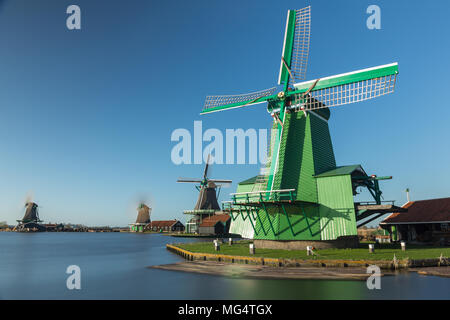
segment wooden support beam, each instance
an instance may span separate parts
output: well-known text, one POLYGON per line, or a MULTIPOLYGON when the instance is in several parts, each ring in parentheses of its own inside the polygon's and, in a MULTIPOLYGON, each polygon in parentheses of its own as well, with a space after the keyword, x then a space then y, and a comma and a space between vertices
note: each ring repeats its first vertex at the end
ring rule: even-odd
POLYGON ((358 225, 357 224, 357 228, 359 228, 367 224, 368 223, 369 223, 376 219, 381 217, 382 216, 386 214, 387 213, 382 213, 378 215, 377 215, 374 217, 365 221, 358 225))
POLYGON ((281 204, 281 207, 287 219, 292 235, 293 236, 295 237, 295 234, 291 223, 288 215, 285 209, 284 204, 281 204))
POLYGON ((265 211, 267 219, 268 219, 270 226, 273 232, 274 236, 275 236, 279 235, 275 232, 271 219, 270 221, 270 216, 268 212, 264 203, 262 203, 263 207, 264 212, 265 211))
POLYGON ((301 208, 305 219, 307 223, 308 228, 310 232, 311 236, 313 236, 313 234, 311 228, 309 224, 309 222, 304 209, 303 205, 301 205, 301 208))

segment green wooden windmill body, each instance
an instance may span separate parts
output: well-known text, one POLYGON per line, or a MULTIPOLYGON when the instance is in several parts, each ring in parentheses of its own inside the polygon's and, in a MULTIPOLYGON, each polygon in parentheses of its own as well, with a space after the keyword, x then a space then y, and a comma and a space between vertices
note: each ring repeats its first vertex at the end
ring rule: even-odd
POLYGON ((238 189, 226 207, 232 218, 230 232, 239 233, 244 237, 265 240, 335 240, 342 236, 355 236, 357 231, 357 220, 375 213, 367 210, 359 210, 354 201, 355 186, 366 186, 375 197, 377 206, 381 204, 377 177, 368 177, 360 166, 337 167, 328 124, 330 117, 330 107, 342 105, 369 99, 393 92, 398 68, 396 63, 314 80, 296 83, 304 78, 309 42, 310 7, 299 10, 289 10, 288 15, 278 83, 283 88, 273 88, 246 95, 234 96, 215 96, 207 98, 202 114, 242 107, 263 102, 268 102, 268 111, 274 119, 270 149, 269 161, 265 173, 252 180, 238 185, 238 189))
MULTIPOLYGON (((278 170, 273 180, 273 190, 296 189, 295 204, 283 203, 266 203, 262 209, 248 210, 255 218, 252 227, 248 212, 237 216, 234 224, 242 229, 255 229, 253 238, 271 240, 322 240, 333 237, 327 237, 329 220, 333 220, 332 224, 345 224, 350 225, 345 233, 335 233, 336 237, 343 235, 354 235, 356 231, 356 225, 352 189, 347 187, 351 185, 350 177, 334 177, 338 189, 334 190, 328 186, 329 179, 316 178, 315 175, 337 168, 327 121, 330 113, 328 109, 322 109, 321 118, 311 114, 306 116, 302 113, 287 113, 285 119, 279 153, 279 165, 278 170), (344 203, 346 214, 342 215, 344 203)), ((241 186, 237 192, 251 192, 252 188, 247 183, 245 191, 241 186)))
MULTIPOLYGON (((320 218, 319 198, 315 175, 321 172, 335 168, 336 164, 327 122, 311 114, 305 115, 301 112, 287 113, 285 117, 279 151, 277 172, 274 176, 272 190, 296 189, 295 198, 298 202, 293 205, 288 204, 278 205, 266 205, 271 215, 267 216, 262 212, 258 213, 266 219, 266 224, 270 227, 268 218, 275 218, 275 235, 271 228, 268 235, 260 234, 255 238, 266 239, 289 240, 301 239, 306 240, 320 240, 320 218)), ((328 109, 324 109, 322 113, 329 113, 328 109)))

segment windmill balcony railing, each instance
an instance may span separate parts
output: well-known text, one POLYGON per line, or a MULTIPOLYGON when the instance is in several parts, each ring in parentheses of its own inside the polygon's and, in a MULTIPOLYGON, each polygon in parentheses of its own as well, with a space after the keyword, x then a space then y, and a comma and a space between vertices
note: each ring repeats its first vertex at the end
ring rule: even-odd
POLYGON ((210 215, 214 214, 217 210, 211 209, 199 209, 197 210, 184 210, 183 213, 186 214, 196 215, 203 214, 210 214, 210 215))
POLYGON ((232 201, 222 201, 222 210, 225 211, 230 210, 232 209, 232 205, 233 205, 232 201))
POLYGON ((383 200, 385 201, 380 201, 380 203, 379 203, 375 201, 369 201, 355 202, 355 204, 362 205, 371 205, 384 204, 388 204, 395 205, 395 200, 383 200))
POLYGON ((296 189, 284 189, 282 190, 260 191, 238 193, 234 193, 230 194, 232 199, 231 201, 223 204, 228 206, 235 205, 257 203, 272 201, 291 201, 289 202, 295 201, 296 197, 296 189))

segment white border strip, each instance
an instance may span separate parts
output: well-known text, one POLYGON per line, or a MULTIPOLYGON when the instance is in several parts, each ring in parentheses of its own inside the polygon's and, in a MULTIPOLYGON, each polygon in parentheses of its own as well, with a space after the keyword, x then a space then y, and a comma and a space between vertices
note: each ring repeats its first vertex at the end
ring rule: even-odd
POLYGON ((202 115, 203 115, 216 112, 220 112, 221 111, 234 109, 239 108, 256 105, 259 104, 263 103, 267 103, 267 101, 262 101, 260 102, 252 103, 244 105, 237 106, 224 109, 215 110, 213 111, 209 111, 202 113, 199 114, 202 115))
MULTIPOLYGON (((340 74, 326 77, 322 78, 318 78, 320 79, 319 83, 323 80, 327 80, 335 78, 340 77, 346 76, 358 73, 370 71, 387 67, 398 65, 398 62, 394 62, 396 63, 392 63, 364 69, 362 69, 350 72, 340 74)), ((294 87, 307 84, 311 84, 315 82, 317 79, 313 80, 298 83, 294 84, 294 87)))
POLYGON ((323 117, 315 112, 311 110, 307 111, 309 110, 305 110, 308 114, 308 112, 314 115, 321 120, 327 123, 328 123, 328 120, 327 120, 323 117))
MULTIPOLYGON (((288 10, 287 20, 286 23, 284 39, 282 53, 282 57, 284 57, 285 45, 286 45, 287 33, 289 21, 290 14, 290 10, 288 10)), ((280 68, 278 81, 278 85, 280 85, 283 65, 283 61, 281 61, 280 64, 280 68)))

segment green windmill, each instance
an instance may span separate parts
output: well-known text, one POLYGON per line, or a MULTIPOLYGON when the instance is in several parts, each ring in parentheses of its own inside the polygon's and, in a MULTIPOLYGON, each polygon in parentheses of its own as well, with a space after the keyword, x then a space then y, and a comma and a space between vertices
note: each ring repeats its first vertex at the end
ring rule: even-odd
POLYGON ((309 52, 311 11, 310 6, 302 9, 288 11, 278 82, 278 86, 249 94, 225 96, 208 96, 201 114, 205 114, 264 103, 274 120, 267 164, 258 176, 240 183, 230 202, 224 207, 232 217, 231 232, 240 234, 245 237, 260 240, 259 246, 273 246, 266 240, 303 240, 314 241, 329 240, 347 246, 357 242, 357 227, 397 208, 394 204, 382 201, 379 181, 390 177, 368 176, 360 165, 337 167, 328 125, 330 114, 329 108, 375 98, 393 92, 398 72, 398 64, 394 63, 304 82, 309 52), (366 188, 374 198, 370 203, 354 203, 354 197, 361 188, 366 188))

